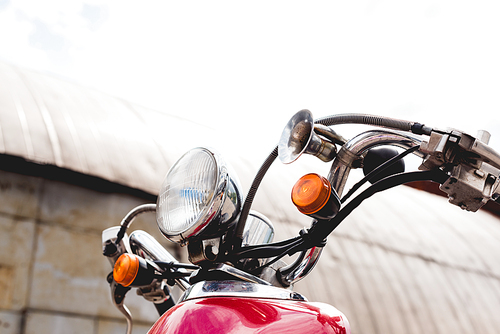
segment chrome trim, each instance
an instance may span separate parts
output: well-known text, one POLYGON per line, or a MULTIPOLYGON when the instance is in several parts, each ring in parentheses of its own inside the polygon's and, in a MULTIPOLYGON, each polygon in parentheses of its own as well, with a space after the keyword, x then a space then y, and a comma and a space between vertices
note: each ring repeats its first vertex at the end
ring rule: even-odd
POLYGON ((317 123, 315 123, 314 127, 314 131, 315 133, 324 137, 336 144, 343 145, 348 141, 340 135, 336 133, 333 129, 325 125, 317 123))
MULTIPOLYGON (((174 256, 173 256, 154 238, 146 232, 139 230, 135 230, 137 231, 132 232, 129 238, 130 245, 133 253, 146 259, 154 261, 159 261, 179 263, 174 256)), ((186 279, 181 278, 174 280, 182 291, 187 290, 190 286, 186 279)), ((181 271, 184 269, 178 269, 181 271)))
MULTIPOLYGON (((337 158, 333 162, 328 177, 328 179, 337 192, 338 195, 341 196, 350 171, 355 160, 360 158, 362 154, 371 148, 382 145, 392 145, 407 149, 421 144, 421 139, 415 136, 392 130, 371 130, 362 133, 353 138, 343 146, 339 153, 337 158)), ((423 158, 425 156, 420 152, 416 150, 415 154, 423 158)))
POLYGON ((299 281, 309 274, 315 266, 318 261, 324 247, 314 247, 304 252, 303 252, 295 262, 289 266, 278 269, 277 274, 278 280, 282 282, 285 286, 289 286, 299 281))
POLYGON ((179 302, 197 298, 220 297, 258 298, 308 301, 305 297, 298 293, 285 289, 267 285, 263 285, 250 282, 228 280, 223 281, 205 281, 199 282, 191 286, 180 298, 179 302))

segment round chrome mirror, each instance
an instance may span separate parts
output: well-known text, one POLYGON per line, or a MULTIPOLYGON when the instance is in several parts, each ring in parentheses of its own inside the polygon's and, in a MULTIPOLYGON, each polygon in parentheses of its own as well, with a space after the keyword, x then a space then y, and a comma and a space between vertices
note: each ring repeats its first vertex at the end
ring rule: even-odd
POLYGON ((244 231, 243 236, 242 245, 246 246, 262 244, 267 244, 272 242, 274 235, 274 228, 272 223, 267 217, 260 213, 256 211, 250 210, 249 215, 246 222, 244 231))

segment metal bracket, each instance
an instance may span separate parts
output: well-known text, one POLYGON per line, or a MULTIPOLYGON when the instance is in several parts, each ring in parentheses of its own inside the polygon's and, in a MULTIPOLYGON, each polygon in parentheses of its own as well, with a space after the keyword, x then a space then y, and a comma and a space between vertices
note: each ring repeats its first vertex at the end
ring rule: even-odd
POLYGON ((452 163, 456 155, 456 144, 460 141, 460 137, 447 133, 433 131, 428 141, 422 141, 420 151, 427 155, 419 168, 421 170, 431 170, 439 167, 447 163, 452 163))
POLYGON ((169 290, 164 281, 158 282, 156 279, 151 285, 138 288, 136 293, 151 302, 156 303, 164 302, 168 298, 170 297, 169 290))
POLYGON ((359 156, 347 149, 343 146, 338 153, 337 158, 337 160, 341 162, 344 165, 350 168, 361 168, 362 166, 363 158, 359 156))
POLYGON ((208 239, 195 241, 191 241, 188 245, 189 259, 193 264, 198 264, 204 261, 215 261, 219 253, 220 249, 221 238, 219 236, 218 238, 208 239))
POLYGON ((420 150, 426 155, 419 169, 428 170, 444 167, 453 167, 449 179, 439 188, 449 196, 449 202, 458 206, 465 210, 475 212, 490 200, 499 196, 497 189, 499 184, 500 166, 500 155, 487 145, 490 137, 489 133, 485 131, 479 131, 477 138, 460 131, 452 129, 445 131, 433 131, 428 142, 422 142, 420 150))
POLYGON ((464 165, 457 165, 453 170, 448 180, 440 186, 441 190, 448 194, 449 198, 449 202, 458 206, 465 210, 475 212, 485 204, 492 198, 494 190, 498 187, 499 177, 492 174, 488 173, 481 169, 477 169, 473 167, 464 165))

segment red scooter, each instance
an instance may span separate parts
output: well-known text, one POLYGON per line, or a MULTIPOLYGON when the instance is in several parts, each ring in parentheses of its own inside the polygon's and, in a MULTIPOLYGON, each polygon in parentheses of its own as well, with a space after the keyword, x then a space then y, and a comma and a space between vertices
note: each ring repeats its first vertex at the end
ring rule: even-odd
POLYGON ((417 123, 376 116, 355 114, 334 115, 314 121, 309 110, 301 110, 287 123, 279 143, 260 168, 244 201, 239 183, 229 166, 219 154, 208 148, 195 148, 183 155, 170 169, 162 185, 156 204, 144 204, 130 211, 119 225, 103 231, 103 252, 114 268, 108 277, 113 302, 128 320, 127 334, 132 332, 132 318, 124 303, 125 294, 132 288, 156 306, 161 318, 150 328, 149 334, 182 333, 350 333, 349 322, 341 312, 327 304, 307 301, 306 297, 292 290, 293 285, 307 275, 317 263, 328 236, 362 201, 377 193, 399 185, 415 181, 432 181, 440 184, 440 189, 448 195, 449 202, 469 211, 476 211, 490 200, 498 200, 500 196, 500 155, 488 146, 489 134, 482 130, 476 138, 455 129, 440 130, 417 123), (291 191, 292 201, 300 212, 312 218, 311 228, 301 230, 296 237, 283 241, 273 242, 274 231, 272 223, 263 215, 250 209, 257 190, 265 174, 277 157, 286 165, 296 160, 304 153, 313 155, 325 162, 332 162, 330 172, 326 177, 312 173, 300 178, 291 191), (144 231, 135 231, 128 236, 126 232, 134 218, 142 212, 156 212, 156 220, 161 233, 170 240, 187 247, 190 264, 181 264, 152 237, 144 231), (346 140, 331 127, 339 124, 363 124, 377 127, 346 140), (365 176, 342 196, 351 169, 363 167, 365 176), (405 172, 403 158, 412 153, 423 159, 419 171, 405 172), (179 287, 183 293, 177 301, 170 293, 173 286, 179 287), (293 263, 287 264, 281 259, 286 255, 297 255, 293 263), (359 190, 368 181, 372 184, 359 190))

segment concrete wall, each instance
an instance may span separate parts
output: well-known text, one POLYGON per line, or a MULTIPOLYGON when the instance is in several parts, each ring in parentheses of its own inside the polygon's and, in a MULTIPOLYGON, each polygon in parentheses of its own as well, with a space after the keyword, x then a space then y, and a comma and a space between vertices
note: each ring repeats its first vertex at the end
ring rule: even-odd
MULTIPOLYGON (((135 206, 144 203, 142 199, 122 194, 107 194, 64 183, 0 171, 0 334, 27 333, 88 333, 125 333, 124 319, 111 303, 109 288, 105 279, 111 268, 108 262, 101 254, 101 230, 118 224, 126 213, 135 206)), ((154 306, 131 292, 127 295, 127 303, 136 321, 134 333, 146 333, 148 328, 158 317, 154 306)), ((167 246, 173 246, 158 233, 153 214, 148 213, 134 221, 132 228, 146 230, 167 246)))

